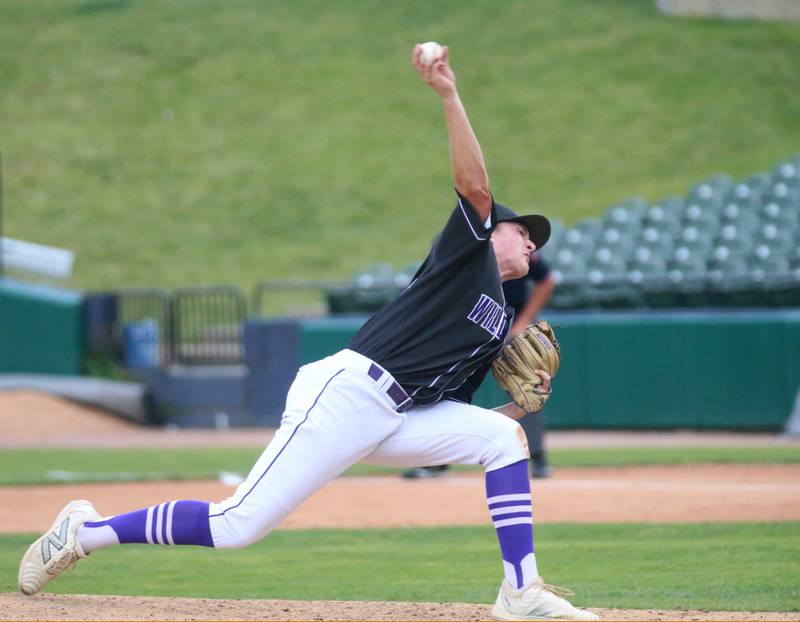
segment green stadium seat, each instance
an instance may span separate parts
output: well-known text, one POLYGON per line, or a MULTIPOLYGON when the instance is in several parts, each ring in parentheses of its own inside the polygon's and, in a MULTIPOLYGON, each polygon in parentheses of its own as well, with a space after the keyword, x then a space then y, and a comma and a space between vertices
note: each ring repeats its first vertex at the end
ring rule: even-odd
POLYGON ((796 205, 788 204, 788 201, 781 201, 769 200, 763 207, 760 213, 763 224, 773 223, 780 229, 795 231, 800 227, 800 204, 796 205))
POLYGON ((724 173, 718 173, 693 186, 687 195, 686 205, 694 203, 703 206, 712 206, 717 207, 721 204, 723 199, 733 186, 733 181, 730 176, 724 173))
POLYGON ((595 251, 599 248, 606 248, 614 254, 626 258, 630 253, 634 245, 634 237, 629 231, 617 229, 616 227, 611 226, 603 230, 596 244, 595 251))
POLYGON ((800 307, 800 232, 798 232, 793 246, 787 256, 788 262, 788 271, 783 273, 773 272, 765 272, 764 279, 764 286, 770 305, 780 307, 800 307))
POLYGON ((667 278, 679 295, 679 305, 694 307, 708 306, 710 304, 707 294, 706 283, 707 279, 706 260, 706 249, 694 249, 684 246, 678 246, 667 263, 667 278))
POLYGON ((722 228, 730 224, 735 226, 741 230, 749 232, 751 234, 757 230, 760 225, 760 202, 753 206, 749 205, 745 205, 733 201, 729 201, 723 205, 721 212, 720 227, 722 228))
POLYGON ((585 258, 582 254, 578 254, 573 248, 563 247, 558 250, 552 263, 552 273, 555 283, 555 288, 547 306, 556 309, 574 309, 584 307, 588 303, 586 286, 587 282, 585 258))
POLYGON ((634 249, 632 257, 627 266, 627 279, 629 284, 636 288, 639 304, 643 306, 652 303, 654 294, 662 295, 663 290, 667 290, 667 298, 662 305, 656 304, 655 306, 672 306, 670 301, 674 299, 666 274, 666 261, 664 256, 653 252, 649 247, 642 246, 634 249))
POLYGON ((694 254, 700 253, 704 255, 708 253, 712 247, 713 239, 712 233, 708 231, 700 229, 693 225, 685 227, 681 232, 678 239, 675 243, 674 249, 685 248, 689 250, 694 254))
POLYGON ((587 265, 587 277, 590 283, 595 285, 603 283, 617 282, 626 280, 626 261, 622 256, 614 254, 611 250, 605 247, 600 247, 595 252, 587 265))
POLYGON ((566 228, 562 221, 555 219, 550 219, 551 229, 551 234, 549 240, 541 251, 542 256, 550 263, 552 263, 563 240, 566 228))
POLYGON ((792 269, 800 268, 800 230, 798 232, 791 250, 789 256, 790 265, 792 269))
POLYGON ((331 313, 372 313, 378 310, 395 297, 407 284, 405 275, 399 275, 389 263, 381 262, 368 267, 366 270, 356 273, 352 276, 348 285, 330 289, 327 293, 328 308, 331 313))
POLYGON ((642 224, 643 228, 651 227, 675 233, 680 229, 681 225, 682 216, 685 206, 684 200, 679 197, 671 196, 663 199, 650 206, 645 212, 642 224))
POLYGON ((800 154, 798 154, 786 161, 779 163, 773 168, 772 177, 775 182, 782 182, 791 188, 800 189, 800 154))
POLYGON ((782 275, 790 272, 790 261, 788 255, 768 254, 764 254, 757 252, 762 249, 757 249, 748 259, 748 271, 752 278, 757 281, 763 281, 766 275, 782 275))
POLYGON ((743 255, 729 255, 721 259, 714 259, 708 263, 708 285, 710 302, 716 306, 742 307, 761 306, 765 303, 765 296, 762 284, 753 280, 748 271, 748 265, 743 255))
POLYGON ((593 220, 579 222, 565 232, 559 244, 559 251, 562 249, 569 249, 578 255, 585 257, 589 256, 594 248, 601 231, 602 226, 599 221, 593 220))
POLYGON ((732 195, 738 199, 746 199, 759 196, 764 194, 768 191, 772 181, 772 177, 769 173, 763 172, 759 172, 751 175, 735 185, 732 191, 732 195))
POLYGON ((655 254, 663 256, 667 256, 671 251, 675 243, 675 237, 672 232, 665 229, 660 229, 656 227, 648 226, 642 230, 641 234, 634 242, 636 247, 647 247, 655 254))
POLYGON ((753 253, 758 252, 762 257, 766 257, 768 254, 788 256, 793 250, 795 243, 794 231, 780 228, 774 223, 767 222, 761 228, 753 240, 753 253))
POLYGON ((367 269, 352 276, 351 280, 356 287, 362 288, 366 289, 392 285, 395 272, 394 268, 389 264, 384 262, 371 265, 367 269))
POLYGON ((600 247, 595 252, 587 267, 588 290, 587 295, 593 307, 606 308, 627 308, 643 306, 645 301, 639 289, 628 281, 626 263, 623 257, 614 253, 606 247, 600 247))
POLYGON ((666 276, 666 254, 655 252, 650 247, 644 246, 639 246, 634 249, 627 264, 627 270, 628 280, 635 283, 641 283, 644 278, 654 275, 666 276))
MULTIPOLYGON (((753 231, 731 223, 727 223, 722 225, 712 247, 711 253, 725 252, 726 254, 741 255, 747 254, 753 246, 753 231)), ((725 259, 725 257, 715 257, 718 259, 725 259)))
POLYGON ((683 216, 683 222, 684 229, 688 227, 693 227, 712 236, 715 235, 719 228, 720 218, 719 211, 715 208, 700 205, 695 203, 691 203, 686 206, 683 216))
POLYGON ((555 256, 552 267, 557 284, 565 281, 574 280, 581 280, 585 279, 586 273, 585 257, 569 247, 562 247, 555 256))
POLYGON ((638 197, 634 197, 612 206, 607 209, 603 218, 603 224, 606 229, 613 228, 621 232, 625 232, 631 235, 635 234, 640 230, 647 208, 647 203, 642 199, 638 197))

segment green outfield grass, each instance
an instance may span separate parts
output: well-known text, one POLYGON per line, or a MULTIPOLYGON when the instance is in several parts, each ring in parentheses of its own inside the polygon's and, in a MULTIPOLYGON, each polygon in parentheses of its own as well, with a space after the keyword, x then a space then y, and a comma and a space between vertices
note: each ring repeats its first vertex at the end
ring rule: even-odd
MULTIPOLYGON (((0 485, 120 481, 216 479, 222 471, 246 475, 261 453, 261 448, 214 448, 182 449, 41 449, 0 451, 0 485)), ((709 463, 800 463, 800 445, 775 447, 644 448, 606 449, 563 449, 550 452, 552 464, 556 467, 629 466, 639 465, 709 463)), ((360 464, 347 471, 346 475, 397 474, 399 469, 360 464)), ((457 467, 456 470, 476 470, 480 467, 457 467)))
POLYGON ((668 18, 649 1, 439 0, 324 2, 320 0, 195 0, 4 0, 0 5, 0 140, 5 166, 5 235, 77 250, 74 284, 86 288, 150 285, 172 286, 227 282, 249 287, 259 280, 290 277, 339 278, 382 258, 399 265, 421 259, 453 203, 446 136, 439 103, 408 66, 412 44, 432 38, 449 44, 462 95, 483 145, 496 198, 522 210, 542 210, 571 224, 633 194, 654 201, 668 194, 684 194, 690 185, 719 170, 740 177, 766 168, 800 150, 800 29, 793 23, 668 18))
MULTIPOLYGON (((279 531, 250 548, 234 551, 160 548, 136 545, 98 552, 46 589, 60 593, 116 594, 221 598, 252 598, 494 602, 502 568, 492 527, 470 528, 445 528, 279 531)), ((542 525, 536 527, 537 557, 541 572, 549 582, 571 587, 577 592, 573 602, 583 606, 670 609, 683 608, 721 610, 798 610, 800 606, 800 522, 763 524, 623 525, 542 525)), ((17 561, 34 536, 0 536, 0 590, 15 590, 17 561)))

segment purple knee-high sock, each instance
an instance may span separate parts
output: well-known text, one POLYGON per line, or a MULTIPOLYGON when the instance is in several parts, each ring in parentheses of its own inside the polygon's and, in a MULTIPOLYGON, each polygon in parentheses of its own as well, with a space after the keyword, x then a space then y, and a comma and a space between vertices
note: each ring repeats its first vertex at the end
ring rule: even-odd
POLYGON ((208 502, 180 500, 172 501, 97 521, 86 522, 79 528, 78 539, 86 553, 115 544, 142 543, 172 545, 198 545, 210 547, 214 546, 210 531, 208 502))
POLYGON ((486 490, 488 507, 497 533, 502 555, 505 579, 512 588, 519 589, 530 584, 538 575, 534 551, 533 537, 532 505, 527 460, 522 461, 486 473, 486 490))

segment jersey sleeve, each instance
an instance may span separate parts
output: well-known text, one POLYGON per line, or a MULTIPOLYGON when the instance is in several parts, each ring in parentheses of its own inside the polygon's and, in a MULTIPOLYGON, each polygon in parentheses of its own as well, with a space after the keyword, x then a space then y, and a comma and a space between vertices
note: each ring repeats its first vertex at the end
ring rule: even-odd
POLYGON ((436 240, 432 249, 435 256, 439 260, 468 253, 476 247, 486 243, 490 238, 492 229, 496 222, 496 214, 493 202, 490 218, 486 222, 482 222, 477 212, 468 199, 457 192, 457 200, 456 205, 449 219, 441 233, 436 240))

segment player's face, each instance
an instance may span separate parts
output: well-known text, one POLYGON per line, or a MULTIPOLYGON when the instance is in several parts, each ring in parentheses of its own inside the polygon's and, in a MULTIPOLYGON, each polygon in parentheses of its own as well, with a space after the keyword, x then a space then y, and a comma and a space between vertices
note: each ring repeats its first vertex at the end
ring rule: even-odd
POLYGON ((528 273, 530 257, 536 247, 530 240, 527 228, 517 222, 502 222, 497 225, 493 231, 491 237, 502 280, 507 280, 524 276, 528 273))

